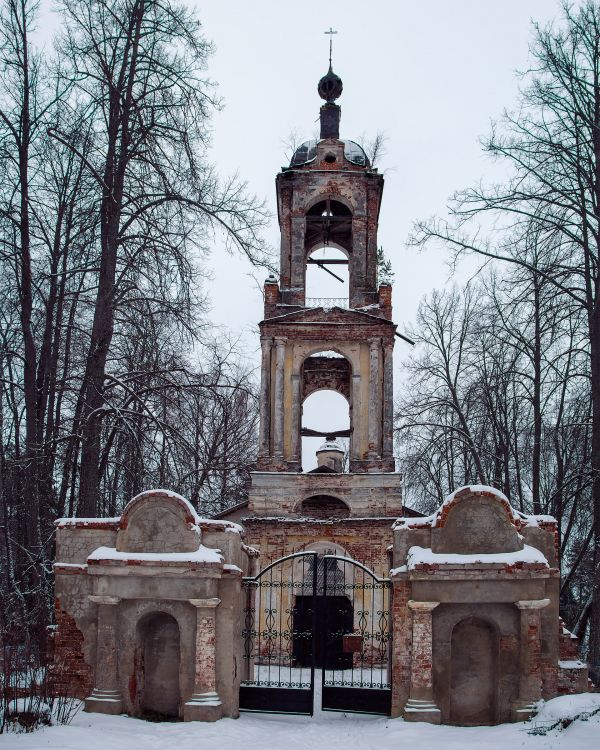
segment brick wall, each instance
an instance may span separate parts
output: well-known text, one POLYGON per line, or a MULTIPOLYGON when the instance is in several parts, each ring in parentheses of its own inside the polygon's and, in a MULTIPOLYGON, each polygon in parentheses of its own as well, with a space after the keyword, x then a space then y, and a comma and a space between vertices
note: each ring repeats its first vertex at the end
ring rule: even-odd
POLYGON ((90 665, 86 663, 83 653, 83 635, 77 626, 74 618, 61 608, 58 598, 55 602, 56 627, 52 641, 52 646, 54 657, 53 663, 50 667, 50 683, 52 692, 57 695, 69 695, 82 699, 90 695, 93 688, 93 671, 90 665))
POLYGON ((351 519, 320 521, 309 519, 298 520, 247 518, 242 520, 246 533, 247 544, 260 549, 259 569, 279 558, 292 553, 310 549, 311 544, 329 542, 343 548, 349 557, 362 563, 380 576, 387 576, 389 572, 389 562, 387 549, 392 540, 391 519, 351 519))
POLYGON ((411 614, 408 608, 408 602, 410 598, 411 586, 409 580, 394 580, 392 584, 392 630, 393 634, 392 647, 392 716, 396 717, 401 715, 409 696, 411 672, 412 625, 411 614))

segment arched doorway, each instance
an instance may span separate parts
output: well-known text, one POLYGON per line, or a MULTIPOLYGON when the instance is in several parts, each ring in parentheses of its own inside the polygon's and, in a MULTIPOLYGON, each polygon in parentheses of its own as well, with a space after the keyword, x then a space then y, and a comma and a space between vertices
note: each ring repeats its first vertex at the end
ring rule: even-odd
POLYGON ((180 697, 179 679, 180 669, 180 635, 178 623, 173 616, 163 612, 157 612, 148 615, 139 622, 137 630, 136 671, 137 701, 137 713, 146 718, 157 720, 179 719, 180 697))
POLYGON ((354 606, 346 592, 344 571, 339 566, 335 557, 317 554, 308 559, 309 563, 301 589, 310 593, 296 595, 293 610, 293 624, 294 632, 305 633, 314 628, 322 637, 315 640, 314 644, 304 638, 297 638, 293 644, 293 657, 298 666, 309 667, 314 663, 315 668, 344 670, 352 668, 352 653, 345 651, 343 636, 354 632, 354 606), (316 591, 313 591, 313 581, 316 581, 316 591))
POLYGON ((455 724, 466 725, 493 724, 496 720, 496 683, 497 635, 490 624, 477 618, 467 618, 459 622, 454 628, 451 639, 451 660, 450 721, 455 724))

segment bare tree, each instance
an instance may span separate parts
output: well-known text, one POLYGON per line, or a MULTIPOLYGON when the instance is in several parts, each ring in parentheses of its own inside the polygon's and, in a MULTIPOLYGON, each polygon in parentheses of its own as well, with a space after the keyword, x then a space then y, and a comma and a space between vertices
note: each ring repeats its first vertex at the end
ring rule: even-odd
POLYGON ((563 23, 545 28, 535 25, 535 38, 531 50, 534 64, 526 74, 519 110, 514 114, 506 113, 501 124, 494 127, 485 147, 493 155, 511 166, 514 176, 503 184, 490 187, 481 186, 457 194, 453 208, 454 222, 436 221, 419 225, 415 238, 418 244, 437 237, 447 243, 458 253, 469 252, 511 263, 534 272, 554 286, 556 292, 580 308, 585 315, 587 324, 586 348, 588 352, 592 400, 592 444, 589 458, 594 512, 594 590, 590 621, 590 660, 595 676, 600 672, 600 273, 600 7, 595 0, 587 0, 579 8, 563 3, 563 23), (527 233, 532 219, 546 241, 546 252, 533 256, 523 253, 523 245, 514 243, 515 232, 527 233), (471 227, 474 220, 488 214, 494 214, 496 233, 471 227))
POLYGON ((0 284, 0 592, 8 617, 41 635, 52 610, 53 520, 60 515, 118 513, 137 490, 160 483, 190 496, 202 512, 212 512, 243 499, 255 443, 256 412, 254 376, 236 347, 214 333, 207 319, 203 282, 209 278, 208 257, 216 231, 225 232, 227 248, 258 265, 269 259, 258 238, 265 212, 238 179, 221 180, 208 160, 208 126, 210 111, 219 105, 202 73, 211 48, 199 32, 195 16, 169 2, 122 0, 116 3, 67 0, 62 4, 64 27, 57 61, 35 50, 30 40, 37 6, 28 0, 3 0, 0 36, 0 284))
POLYGON ((107 360, 114 332, 116 308, 124 296, 140 294, 128 271, 149 256, 169 259, 170 283, 185 287, 190 283, 189 245, 212 225, 224 229, 231 243, 256 264, 265 260, 257 234, 265 216, 254 199, 244 194, 244 186, 232 180, 221 184, 203 158, 207 141, 207 117, 215 103, 209 82, 200 76, 211 47, 198 32, 195 16, 174 3, 151 0, 64 0, 62 4, 68 24, 62 48, 70 63, 63 73, 70 76, 73 93, 86 101, 96 136, 94 148, 84 155, 55 128, 51 133, 79 154, 98 184, 100 239, 97 291, 81 400, 81 459, 78 513, 94 514, 99 505, 101 436, 105 402, 104 393, 107 360))

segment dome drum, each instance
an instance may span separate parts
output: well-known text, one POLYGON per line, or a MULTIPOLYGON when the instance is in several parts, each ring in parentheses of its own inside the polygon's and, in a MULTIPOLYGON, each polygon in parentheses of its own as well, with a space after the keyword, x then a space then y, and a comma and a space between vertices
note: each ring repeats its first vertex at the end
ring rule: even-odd
MULTIPOLYGON (((296 149, 290 163, 290 168, 295 168, 314 163, 318 155, 319 147, 325 139, 317 140, 313 139, 304 142, 296 149)), ((363 148, 357 142, 350 140, 346 140, 341 142, 343 143, 343 163, 348 162, 353 165, 368 168, 371 166, 368 158, 363 148)), ((342 168, 343 164, 338 163, 337 156, 334 149, 328 149, 322 158, 328 166, 333 167, 342 168)))

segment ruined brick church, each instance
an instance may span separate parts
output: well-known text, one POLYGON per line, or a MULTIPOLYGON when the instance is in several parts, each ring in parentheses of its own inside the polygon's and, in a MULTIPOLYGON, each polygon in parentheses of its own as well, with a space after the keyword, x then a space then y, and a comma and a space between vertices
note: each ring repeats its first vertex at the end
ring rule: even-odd
POLYGON ((56 689, 85 699, 86 710, 154 718, 212 721, 244 710, 312 714, 314 710, 373 713, 419 721, 473 725, 527 719, 539 699, 587 689, 587 668, 578 658, 578 643, 559 621, 558 523, 549 516, 523 516, 498 490, 483 486, 463 487, 447 497, 433 515, 424 517, 402 505, 401 479, 393 458, 393 351, 397 328, 392 320, 391 285, 377 282, 377 231, 384 181, 359 144, 339 137, 341 80, 330 68, 317 87, 322 100, 319 139, 301 144, 276 180, 281 246, 279 281, 270 276, 264 287, 264 320, 259 324, 261 345, 260 429, 257 461, 247 500, 216 518, 201 518, 185 499, 171 490, 149 490, 132 499, 118 519, 59 519, 56 534, 56 623, 53 672, 56 689), (349 425, 329 432, 303 426, 303 404, 316 391, 336 391, 348 403, 349 425), (348 269, 347 300, 313 300, 306 296, 307 267, 348 269), (323 439, 315 470, 303 470, 302 440, 307 437, 323 439))

